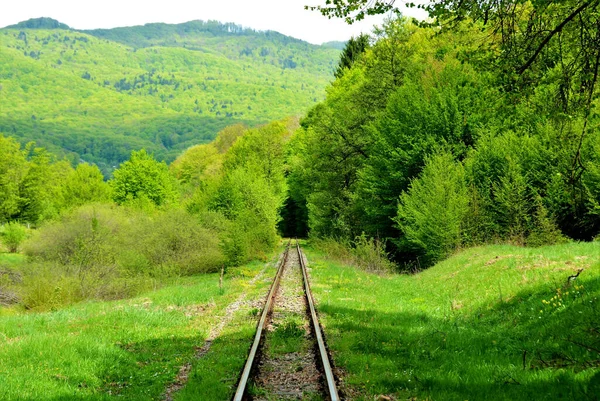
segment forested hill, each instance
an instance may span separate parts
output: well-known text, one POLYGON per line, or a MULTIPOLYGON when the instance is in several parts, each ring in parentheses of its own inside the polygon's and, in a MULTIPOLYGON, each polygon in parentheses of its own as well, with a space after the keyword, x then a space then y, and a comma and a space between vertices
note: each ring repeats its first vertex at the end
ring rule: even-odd
POLYGON ((131 150, 145 148, 159 159, 171 161, 183 150, 194 144, 211 141, 221 128, 236 122, 254 125, 290 115, 300 115, 323 96, 338 60, 339 50, 326 46, 317 46, 273 32, 260 32, 230 24, 196 21, 178 25, 158 24, 107 30, 77 31, 49 18, 26 21, 0 30, 0 133, 15 137, 23 143, 32 141, 74 161, 96 162, 106 174, 129 156, 131 150))

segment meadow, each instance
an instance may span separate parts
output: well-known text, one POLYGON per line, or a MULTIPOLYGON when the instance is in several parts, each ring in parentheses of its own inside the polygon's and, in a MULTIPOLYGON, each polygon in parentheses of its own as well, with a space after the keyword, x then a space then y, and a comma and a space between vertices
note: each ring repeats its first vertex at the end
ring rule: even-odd
MULTIPOLYGON (((219 287, 219 273, 174 279, 161 288, 127 300, 103 302, 85 302, 69 307, 47 312, 27 312, 14 307, 0 308, 0 400, 101 400, 113 398, 136 400, 161 399, 173 383, 181 380, 181 367, 188 365, 186 376, 190 383, 182 392, 172 392, 177 400, 198 399, 225 400, 229 398, 245 359, 249 343, 254 334, 256 311, 268 288, 276 258, 269 263, 254 262, 234 269, 224 278, 223 288, 219 287)), ((3 263, 16 257, 4 254, 0 258, 3 263)))
POLYGON ((573 243, 535 248, 495 245, 463 250, 425 271, 411 275, 377 275, 333 261, 320 251, 307 248, 313 289, 329 346, 347 399, 356 400, 391 399, 434 400, 502 400, 561 399, 596 400, 600 391, 600 244, 595 243, 573 243), (577 273, 578 269, 583 269, 578 278, 569 284, 566 278, 577 273))

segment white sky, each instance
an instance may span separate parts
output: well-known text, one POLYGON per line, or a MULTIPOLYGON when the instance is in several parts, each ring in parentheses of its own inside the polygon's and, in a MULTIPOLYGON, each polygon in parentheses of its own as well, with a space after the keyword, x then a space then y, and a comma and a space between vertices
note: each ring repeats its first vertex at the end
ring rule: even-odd
MULTIPOLYGON (((109 28, 125 26, 141 25, 152 22, 179 23, 195 20, 215 20, 223 22, 232 22, 258 30, 272 30, 316 44, 334 40, 344 41, 363 32, 369 33, 374 25, 379 25, 383 20, 383 16, 368 17, 363 21, 350 26, 341 20, 334 19, 329 20, 316 11, 305 11, 303 5, 324 5, 325 0, 172 0, 165 1, 149 0, 19 0, 15 1, 3 0, 0 9, 0 27, 14 24, 31 18, 44 17, 53 18, 75 29, 109 28)), ((424 18, 423 13, 410 8, 404 14, 424 18)))

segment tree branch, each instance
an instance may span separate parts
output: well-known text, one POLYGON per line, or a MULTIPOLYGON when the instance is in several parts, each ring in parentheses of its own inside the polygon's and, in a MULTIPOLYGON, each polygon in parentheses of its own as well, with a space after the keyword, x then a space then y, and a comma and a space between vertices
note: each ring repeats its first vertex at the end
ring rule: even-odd
POLYGON ((532 56, 528 59, 526 63, 517 70, 517 73, 520 75, 524 73, 531 65, 535 60, 539 54, 548 43, 552 39, 554 35, 561 31, 565 26, 568 23, 579 14, 588 7, 595 1, 588 0, 576 9, 547 35, 537 48, 532 56))

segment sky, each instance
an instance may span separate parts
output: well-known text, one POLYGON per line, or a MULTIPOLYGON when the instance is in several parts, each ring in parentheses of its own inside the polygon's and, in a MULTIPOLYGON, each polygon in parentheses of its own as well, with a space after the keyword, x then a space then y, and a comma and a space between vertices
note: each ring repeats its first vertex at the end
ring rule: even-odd
MULTIPOLYGON (((258 30, 272 30, 316 44, 331 41, 344 41, 363 32, 371 33, 373 25, 380 25, 383 21, 383 16, 366 17, 363 21, 349 26, 344 21, 336 19, 329 20, 316 11, 303 10, 305 5, 323 5, 325 0, 170 0, 29 0, 9 1, 5 0, 0 13, 0 28, 32 18, 50 17, 77 29, 109 28, 126 26, 141 25, 154 22, 179 23, 195 20, 216 20, 222 22, 232 22, 258 30)), ((402 11, 407 15, 423 18, 423 14, 417 14, 417 10, 410 9, 402 11)))

